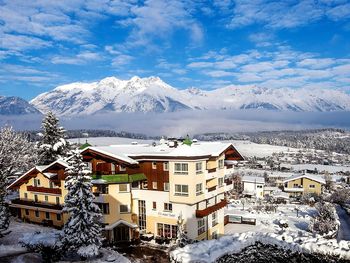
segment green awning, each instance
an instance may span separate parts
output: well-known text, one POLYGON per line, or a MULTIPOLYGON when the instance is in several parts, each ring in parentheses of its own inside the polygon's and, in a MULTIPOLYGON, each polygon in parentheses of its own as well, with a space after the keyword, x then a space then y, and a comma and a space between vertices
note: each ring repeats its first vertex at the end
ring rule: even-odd
POLYGON ((148 178, 142 173, 137 173, 139 174, 134 174, 130 175, 126 174, 106 175, 92 175, 92 180, 101 180, 106 181, 104 182, 108 184, 117 183, 130 183, 138 181, 146 180, 148 178))

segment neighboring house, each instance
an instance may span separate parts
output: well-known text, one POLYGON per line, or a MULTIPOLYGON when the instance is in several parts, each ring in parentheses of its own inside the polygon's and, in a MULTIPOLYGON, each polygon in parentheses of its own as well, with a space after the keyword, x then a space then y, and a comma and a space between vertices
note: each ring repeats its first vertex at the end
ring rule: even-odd
POLYGON ((288 193, 289 193, 289 195, 294 197, 299 196, 310 193, 321 194, 322 192, 323 185, 325 185, 325 178, 324 180, 321 176, 310 174, 297 174, 285 180, 284 181, 284 191, 288 193))
POLYGON ((246 176, 247 175, 243 176, 241 180, 243 185, 243 193, 244 195, 259 198, 263 198, 264 196, 264 189, 265 181, 264 177, 246 176))
MULTIPOLYGON (((228 189, 224 180, 226 173, 232 173, 232 166, 228 170, 225 164, 225 160, 239 161, 244 159, 230 143, 194 143, 190 145, 177 145, 169 142, 158 145, 126 145, 95 147, 87 147, 81 153, 85 162, 87 162, 92 172, 93 192, 95 196, 95 201, 101 209, 103 214, 104 233, 109 242, 127 241, 139 238, 140 234, 152 234, 157 237, 168 238, 176 238, 178 221, 182 219, 189 238, 198 240, 215 238, 220 235, 224 234, 224 208, 226 204, 224 193, 228 189)), ((58 216, 59 220, 55 220, 55 214, 61 214, 62 206, 66 192, 64 188, 64 173, 65 165, 52 164, 46 167, 35 167, 9 186, 13 189, 18 188, 20 192, 20 199, 17 203, 23 202, 25 198, 30 198, 30 208, 29 219, 33 222, 42 223, 49 211, 47 207, 43 207, 44 203, 56 208, 49 217, 54 226, 62 226, 68 215, 58 216), (34 185, 34 179, 39 180, 44 189, 31 188, 27 189, 27 185, 34 185), (37 209, 41 212, 40 216, 32 215, 37 209), (51 186, 58 190, 50 190, 51 186)), ((20 217, 23 217, 26 207, 18 207, 15 200, 11 206, 15 208, 20 208, 20 217)))
POLYGON ((14 214, 20 218, 29 222, 40 223, 51 226, 62 227, 67 217, 66 215, 62 213, 62 206, 64 203, 64 197, 68 191, 64 188, 65 176, 65 169, 69 166, 64 160, 58 160, 46 166, 37 166, 31 169, 16 180, 7 189, 15 190, 19 190, 19 198, 11 201, 10 207, 14 214))

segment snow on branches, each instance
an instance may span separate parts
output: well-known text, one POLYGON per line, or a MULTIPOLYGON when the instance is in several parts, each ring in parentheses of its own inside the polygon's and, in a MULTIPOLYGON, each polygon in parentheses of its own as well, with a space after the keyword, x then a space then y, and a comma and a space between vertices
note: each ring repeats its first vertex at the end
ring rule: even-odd
POLYGON ((62 240, 64 251, 76 253, 82 257, 90 257, 98 255, 98 251, 102 244, 101 231, 102 233, 101 222, 102 215, 98 206, 94 202, 94 196, 91 190, 92 188, 91 178, 89 175, 90 172, 86 163, 83 162, 82 157, 78 151, 72 151, 72 156, 68 159, 69 167, 65 170, 68 176, 65 183, 65 187, 68 191, 68 192, 65 198, 65 203, 63 211, 68 213, 70 217, 64 226, 62 240))
POLYGON ((337 234, 339 227, 340 224, 339 219, 334 206, 333 204, 324 202, 319 202, 314 206, 317 210, 317 215, 313 218, 311 220, 309 224, 309 230, 314 233, 316 233, 322 235, 327 238, 332 238, 337 234))
POLYGON ((42 123, 42 127, 43 133, 40 133, 42 140, 38 143, 39 153, 39 164, 48 164, 58 159, 67 155, 69 148, 68 142, 64 139, 65 136, 65 132, 64 128, 59 126, 59 121, 57 117, 50 111, 45 115, 42 123))
POLYGON ((34 164, 36 160, 36 152, 33 144, 27 141, 25 137, 21 134, 17 133, 10 127, 5 127, 0 129, 0 238, 7 229, 9 224, 9 217, 7 208, 5 200, 7 194, 7 190, 8 178, 16 172, 21 172, 26 170, 34 164))

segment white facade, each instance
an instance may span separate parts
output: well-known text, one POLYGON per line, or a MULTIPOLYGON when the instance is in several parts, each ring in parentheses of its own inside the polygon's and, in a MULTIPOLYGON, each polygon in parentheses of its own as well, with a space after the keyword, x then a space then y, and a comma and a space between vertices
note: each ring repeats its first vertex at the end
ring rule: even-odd
POLYGON ((264 196, 264 189, 265 181, 263 177, 243 176, 242 180, 243 188, 243 194, 254 196, 257 198, 263 198, 264 196))

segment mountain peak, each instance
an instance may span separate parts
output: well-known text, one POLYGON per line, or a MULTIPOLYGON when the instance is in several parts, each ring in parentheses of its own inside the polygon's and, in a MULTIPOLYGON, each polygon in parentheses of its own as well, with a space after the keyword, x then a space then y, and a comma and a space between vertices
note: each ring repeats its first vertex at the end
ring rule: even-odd
POLYGON ((231 85, 215 90, 207 91, 192 87, 186 90, 179 90, 166 83, 158 77, 153 76, 142 78, 135 76, 127 80, 121 80, 113 76, 105 78, 98 82, 86 83, 73 83, 61 86, 49 92, 40 95, 31 101, 32 105, 43 111, 50 109, 59 115, 91 114, 105 112, 169 112, 187 109, 258 109, 300 111, 323 111, 350 110, 350 95, 340 91, 328 90, 321 92, 316 92, 312 89, 269 88, 252 85, 231 85))

